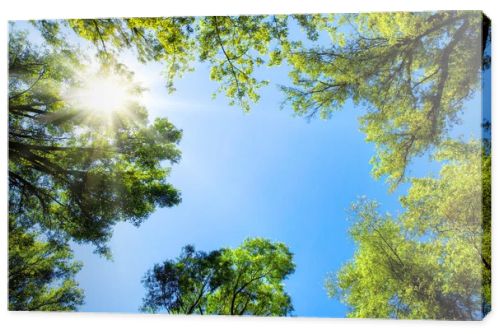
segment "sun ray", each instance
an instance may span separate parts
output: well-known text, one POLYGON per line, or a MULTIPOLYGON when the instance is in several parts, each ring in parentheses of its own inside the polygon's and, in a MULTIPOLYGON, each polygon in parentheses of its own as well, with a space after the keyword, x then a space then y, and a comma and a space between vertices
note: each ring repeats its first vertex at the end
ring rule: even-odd
POLYGON ((127 79, 116 75, 107 75, 97 74, 84 79, 79 87, 70 89, 67 100, 75 107, 89 113, 89 117, 97 117, 100 121, 102 117, 109 120, 113 113, 124 111, 132 100, 134 95, 133 88, 127 79))

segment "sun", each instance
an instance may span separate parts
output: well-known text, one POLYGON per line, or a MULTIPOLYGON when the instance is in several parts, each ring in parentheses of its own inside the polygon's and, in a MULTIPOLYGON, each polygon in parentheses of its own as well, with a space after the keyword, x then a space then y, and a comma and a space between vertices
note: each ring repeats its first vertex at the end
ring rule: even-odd
POLYGON ((125 78, 112 75, 107 76, 101 75, 96 75, 85 79, 80 87, 74 90, 71 94, 71 99, 76 106, 85 110, 97 113, 107 114, 116 112, 125 108, 131 98, 131 86, 125 78))

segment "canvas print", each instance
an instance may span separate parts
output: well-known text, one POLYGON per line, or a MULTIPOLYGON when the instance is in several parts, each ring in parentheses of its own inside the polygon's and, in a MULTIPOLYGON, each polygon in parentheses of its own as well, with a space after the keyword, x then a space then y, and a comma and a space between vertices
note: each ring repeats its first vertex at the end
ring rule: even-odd
POLYGON ((490 21, 481 11, 438 11, 334 14, 180 17, 54 19, 10 22, 8 48, 8 164, 9 193, 8 236, 8 303, 10 311, 60 311, 304 317, 469 320, 482 320, 491 309, 491 210, 490 21))

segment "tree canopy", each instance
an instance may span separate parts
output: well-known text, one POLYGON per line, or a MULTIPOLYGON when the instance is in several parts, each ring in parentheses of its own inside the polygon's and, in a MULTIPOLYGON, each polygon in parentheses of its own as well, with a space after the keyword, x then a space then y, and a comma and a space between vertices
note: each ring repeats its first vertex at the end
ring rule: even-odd
MULTIPOLYGON (((174 79, 193 69, 194 60, 210 63, 210 78, 220 83, 218 91, 226 94, 231 105, 237 104, 248 112, 251 102, 255 102, 260 98, 256 90, 267 84, 267 80, 257 78, 253 73, 255 68, 265 63, 273 64, 280 61, 280 48, 288 46, 287 35, 287 26, 288 16, 208 16, 206 17, 174 17, 107 19, 82 19, 49 21, 45 20, 33 22, 47 40, 54 44, 64 43, 61 26, 68 28, 92 43, 98 48, 102 60, 114 59, 123 49, 133 49, 139 61, 161 61, 165 66, 166 85, 171 92, 174 88, 174 79), (267 57, 271 51, 273 56, 267 57)), ((300 19, 303 25, 307 27, 309 19, 300 19)))
POLYGON ((487 22, 479 12, 434 12, 416 13, 406 12, 402 13, 380 13, 339 15, 338 25, 328 29, 337 43, 331 45, 305 48, 294 51, 289 60, 293 67, 291 74, 295 86, 283 88, 289 102, 297 114, 312 117, 317 114, 326 119, 334 111, 342 108, 349 99, 364 105, 369 111, 360 118, 361 129, 365 132, 367 141, 375 143, 377 151, 371 162, 375 178, 387 176, 392 189, 405 180, 405 172, 412 158, 421 155, 447 138, 449 129, 460 120, 456 114, 462 110, 464 104, 480 86, 480 72, 483 66, 482 59, 486 44, 481 42, 488 31, 483 29, 482 23, 487 22))
POLYGON ((490 176, 489 156, 485 155, 479 141, 467 143, 448 141, 443 144, 435 158, 449 161, 441 168, 440 177, 413 178, 408 194, 402 197, 401 202, 405 211, 397 217, 378 214, 378 203, 364 199, 354 205, 354 224, 349 232, 358 246, 353 260, 344 265, 337 274, 331 274, 325 282, 329 295, 338 297, 351 307, 350 317, 379 317, 471 320, 480 319, 489 312, 491 301, 491 253, 487 245, 491 227, 487 212, 483 212, 491 195, 488 187, 482 185, 490 176))
MULTIPOLYGON (((269 83, 257 68, 287 64, 292 83, 281 87, 285 101, 297 115, 310 119, 317 116, 327 118, 351 101, 366 108, 359 126, 377 150, 371 161, 374 178, 386 177, 391 191, 406 181, 411 187, 401 201, 404 212, 395 216, 379 214, 378 203, 364 199, 353 206, 354 224, 349 232, 358 247, 353 259, 326 280, 327 291, 350 305, 352 317, 432 318, 437 319, 480 319, 491 308, 491 154, 488 140, 464 142, 452 137, 450 129, 460 122, 460 111, 481 86, 482 71, 491 65, 488 49, 490 22, 478 11, 348 14, 228 16, 43 20, 32 22, 47 44, 43 47, 32 45, 24 32, 12 30, 9 36, 8 136, 9 140, 9 308, 17 310, 75 310, 84 298, 74 279, 81 265, 73 261, 69 242, 92 243, 98 253, 109 256, 107 245, 116 222, 123 221, 139 226, 157 207, 171 207, 181 202, 180 192, 167 182, 171 166, 180 160, 178 145, 183 133, 165 118, 149 121, 148 112, 136 99, 144 89, 134 82, 134 75, 119 61, 121 52, 132 51, 140 62, 163 62, 167 89, 172 93, 175 79, 194 69, 195 61, 210 65, 210 78, 219 84, 217 92, 226 94, 230 105, 237 105, 247 112, 259 98, 259 90, 269 83), (118 105, 82 103, 82 91, 103 88, 103 79, 111 79, 126 92, 118 105), (412 178, 408 170, 413 159, 428 153, 442 166, 439 177, 412 178), (97 63, 89 62, 78 48, 67 42, 67 34, 74 34, 95 46, 97 63), (290 33, 301 28, 303 39, 290 33)), ((293 310, 290 296, 285 292, 283 282, 294 270, 291 253, 285 245, 260 238, 246 240, 237 249, 223 248, 207 253, 186 245, 177 259, 155 265, 142 279, 147 292, 141 310, 152 312, 245 315, 289 315, 293 310)))
MULTIPOLYGON (((12 32, 9 41, 9 213, 19 224, 28 225, 37 224, 52 238, 70 238, 77 242, 89 242, 95 245, 98 252, 106 254, 106 241, 110 238, 113 225, 118 221, 128 221, 138 226, 157 207, 172 206, 180 202, 180 192, 166 181, 170 169, 164 162, 176 163, 181 156, 177 146, 182 134, 165 117, 148 124, 148 111, 133 100, 133 95, 140 92, 140 87, 131 85, 129 89, 130 101, 119 110, 108 111, 85 108, 71 98, 72 92, 82 86, 96 84, 92 82, 85 83, 85 78, 90 75, 77 50, 66 46, 45 50, 32 46, 23 32, 12 32)), ((120 63, 100 69, 99 75, 105 76, 109 73, 115 73, 124 85, 132 82, 132 75, 120 63)))
POLYGON ((8 272, 9 310, 34 311, 73 311, 83 303, 83 291, 79 287, 73 276, 81 269, 81 263, 72 261, 72 251, 67 244, 52 240, 46 241, 35 231, 28 231, 17 225, 10 217, 9 222, 8 272))
POLYGON ((49 42, 61 43, 60 25, 68 27, 97 46, 105 59, 111 57, 124 49, 134 49, 140 61, 158 60, 166 63, 167 85, 172 90, 174 78, 191 69, 193 60, 210 63, 211 79, 220 83, 219 91, 225 93, 231 104, 238 104, 247 112, 251 103, 259 99, 258 89, 268 83, 265 79, 260 79, 255 71, 260 65, 274 66, 287 62, 291 68, 292 85, 282 87, 287 101, 297 114, 310 118, 316 115, 327 118, 351 99, 356 103, 363 103, 369 111, 359 121, 368 141, 376 143, 377 153, 372 160, 374 177, 387 176, 392 189, 403 181, 410 161, 446 139, 447 130, 458 121, 457 114, 479 86, 480 69, 489 66, 490 57, 484 53, 489 37, 489 24, 479 11, 446 11, 442 12, 401 13, 278 15, 249 16, 149 18, 44 21, 34 22, 49 42), (290 38, 289 30, 299 27, 305 32, 303 40, 290 38), (326 33, 328 42, 321 39, 326 33))
POLYGON ((145 274, 143 282, 147 292, 143 302, 142 311, 156 312, 164 310, 170 313, 197 314, 240 315, 253 315, 282 316, 290 314, 293 310, 291 298, 284 290, 283 280, 293 273, 295 266, 292 261, 292 255, 286 246, 282 243, 274 242, 262 238, 246 239, 242 245, 234 249, 224 248, 207 253, 198 251, 192 246, 184 247, 180 256, 175 260, 167 260, 162 264, 158 264, 145 274))

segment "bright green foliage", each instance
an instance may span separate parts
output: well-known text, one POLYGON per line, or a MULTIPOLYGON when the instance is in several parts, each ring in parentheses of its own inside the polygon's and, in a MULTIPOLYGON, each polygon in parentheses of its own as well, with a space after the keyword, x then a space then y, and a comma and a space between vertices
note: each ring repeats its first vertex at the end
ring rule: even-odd
MULTIPOLYGON (((139 225, 157 207, 172 206, 180 202, 180 193, 165 181, 170 171, 165 162, 176 163, 179 159, 180 153, 176 146, 182 135, 167 119, 158 119, 148 125, 147 111, 131 99, 141 88, 132 86, 130 90, 131 100, 127 105, 115 112, 88 110, 67 98, 68 92, 80 86, 85 78, 85 65, 80 61, 78 50, 64 46, 43 50, 30 45, 23 33, 14 32, 10 34, 9 47, 9 215, 23 226, 36 225, 50 238, 71 239, 77 242, 89 242, 94 244, 100 253, 107 254, 106 242, 111 236, 113 225, 120 220, 139 225)), ((122 65, 116 64, 101 69, 101 75, 111 72, 119 76, 124 83, 132 83, 132 77, 122 65)))
POLYGON ((484 312, 485 314, 490 311, 491 307, 491 215, 491 165, 491 144, 489 140, 483 141, 482 167, 482 236, 481 251, 482 261, 484 265, 483 268, 483 278, 484 312))
POLYGON ((292 255, 284 243, 272 243, 265 239, 248 239, 238 248, 222 251, 222 261, 230 264, 232 272, 227 283, 223 285, 213 293, 207 304, 208 311, 213 314, 264 315, 268 316, 275 315, 288 315, 293 309, 290 297, 285 293, 282 281, 289 275, 293 273, 295 267, 292 261, 292 255))
POLYGON ((41 241, 41 236, 34 232, 27 232, 22 227, 18 226, 10 218, 9 235, 9 269, 8 273, 9 287, 9 310, 24 311, 70 311, 74 310, 83 303, 83 291, 79 289, 74 277, 81 267, 80 263, 72 261, 72 252, 67 244, 54 241, 41 241))
POLYGON ((148 291, 141 310, 153 312, 164 310, 171 313, 194 314, 245 315, 283 316, 290 314, 293 310, 290 297, 284 290, 283 280, 293 273, 295 267, 292 261, 292 255, 283 243, 273 243, 265 238, 247 239, 240 247, 233 249, 226 248, 208 253, 198 252, 191 246, 186 246, 180 256, 174 261, 169 260, 160 265, 156 265, 144 276, 143 283, 148 291))
POLYGON ((175 261, 169 260, 160 265, 156 264, 152 270, 148 271, 143 280, 143 283, 147 290, 147 294, 142 307, 142 311, 155 312, 164 309, 171 313, 191 314, 196 312, 202 314, 206 307, 207 299, 207 295, 211 293, 222 284, 230 271, 229 264, 221 261, 221 251, 218 250, 207 253, 195 250, 194 246, 188 245, 183 248, 180 256, 175 261))
POLYGON ((291 105, 297 114, 312 117, 318 114, 325 119, 334 111, 340 109, 350 99, 365 106, 369 110, 360 120, 362 129, 366 134, 367 141, 375 143, 377 152, 372 160, 374 177, 387 176, 392 189, 405 179, 405 171, 411 159, 438 144, 447 136, 447 129, 457 121, 457 113, 479 86, 479 76, 482 66, 482 15, 478 12, 439 12, 434 13, 378 13, 347 15, 339 15, 339 20, 326 26, 333 40, 333 45, 294 50, 288 59, 293 68, 291 76, 295 86, 283 88, 291 105))
MULTIPOLYGON (((94 19, 90 20, 80 19, 67 20, 62 23, 70 27, 80 36, 90 41, 97 47, 99 56, 106 61, 112 60, 122 49, 133 48, 139 60, 143 62, 152 61, 163 61, 167 66, 165 72, 168 90, 173 90, 173 79, 190 69, 190 63, 194 58, 194 42, 192 38, 194 17, 174 17, 172 18, 141 18, 119 19, 94 19)), ((49 24, 56 25, 61 23, 49 20, 49 24)), ((57 37, 53 34, 49 34, 53 38, 57 37)), ((42 21, 36 24, 40 27, 42 21)))
POLYGON ((436 159, 448 161, 441 169, 439 178, 414 178, 407 196, 400 199, 405 210, 398 218, 377 213, 378 203, 363 200, 354 205, 355 222, 350 232, 358 247, 353 260, 342 267, 337 275, 331 275, 325 283, 329 294, 337 296, 351 307, 350 317, 379 317, 443 319, 480 319, 490 310, 490 274, 491 257, 489 248, 483 246, 483 233, 488 234, 490 230, 489 222, 483 222, 483 200, 491 198, 488 190, 482 187, 483 179, 487 184, 490 173, 479 142, 463 143, 447 141, 436 155, 436 159))
POLYGON ((255 67, 265 64, 265 55, 269 52, 271 40, 286 35, 286 17, 274 18, 268 21, 264 16, 255 16, 217 17, 200 17, 197 34, 199 61, 208 61, 211 65, 210 79, 220 82, 219 92, 223 91, 230 100, 230 104, 238 103, 247 112, 250 108, 249 102, 256 102, 259 98, 257 90, 268 83, 266 80, 257 79, 253 74, 255 67))
POLYGON ((402 218, 406 228, 419 236, 432 235, 441 240, 445 240, 449 245, 447 256, 450 261, 443 264, 449 264, 454 274, 453 281, 447 282, 447 288, 458 293, 476 295, 478 291, 464 286, 465 277, 471 277, 480 283, 482 307, 482 314, 488 313, 491 305, 491 159, 488 147, 482 147, 480 142, 473 142, 466 144, 446 140, 441 146, 440 150, 436 156, 438 160, 448 162, 441 168, 440 179, 425 178, 421 179, 413 179, 408 195, 402 198, 402 204, 407 210, 402 218), (463 255, 461 250, 470 252, 469 257, 463 255), (482 273, 482 278, 477 277, 482 273))
POLYGON ((237 104, 248 112, 251 103, 259 100, 258 89, 268 83, 256 75, 256 69, 262 65, 276 66, 285 61, 291 65, 292 87, 283 87, 288 101, 298 115, 329 117, 333 111, 340 109, 349 99, 365 104, 369 112, 361 118, 361 126, 369 141, 377 145, 377 155, 372 159, 374 177, 387 176, 392 189, 405 179, 406 168, 413 157, 419 156, 446 138, 446 130, 457 121, 456 113, 479 86, 479 74, 482 67, 489 64, 488 56, 481 58, 488 36, 489 27, 479 12, 431 12, 427 13, 379 13, 348 15, 304 15, 244 16, 108 19, 55 21, 38 21, 34 22, 48 42, 61 44, 60 24, 69 27, 80 36, 94 43, 104 59, 112 58, 123 49, 134 49, 140 61, 162 61, 166 66, 167 87, 173 90, 173 79, 192 69, 191 64, 194 60, 210 63, 210 78, 220 83, 218 91, 226 94, 230 104, 237 104), (331 37, 331 45, 313 46, 290 39, 289 28, 296 26, 301 27, 310 41, 316 41, 323 32, 331 37))
POLYGON ((305 31, 310 39, 317 39, 316 27, 324 20, 318 15, 274 15, 263 16, 175 17, 112 19, 87 19, 52 21, 41 20, 33 22, 48 42, 58 45, 65 39, 61 33, 61 25, 72 29, 75 33, 91 42, 98 48, 101 59, 109 61, 124 49, 133 49, 140 61, 161 61, 166 67, 167 86, 170 91, 174 90, 173 79, 192 69, 192 61, 209 62, 211 79, 220 83, 218 90, 227 96, 231 105, 237 104, 245 111, 250 110, 250 103, 259 101, 258 89, 266 85, 268 80, 258 78, 254 73, 255 69, 263 65, 275 66, 280 64, 290 49, 291 43, 288 39, 289 18, 294 18, 305 31))
MULTIPOLYGON (((211 79, 219 83, 218 91, 246 111, 259 99, 258 90, 268 82, 255 74, 259 66, 276 66, 286 62, 291 66, 292 87, 283 87, 288 102, 298 116, 327 118, 351 99, 368 110, 359 121, 368 141, 376 145, 376 154, 371 161, 375 178, 386 176, 392 191, 402 182, 411 181, 411 189, 401 200, 405 211, 396 217, 378 214, 378 204, 364 200, 354 206, 356 219, 350 233, 358 246, 354 259, 326 281, 327 290, 351 306, 350 317, 381 317, 451 319, 479 319, 489 311, 491 294, 491 189, 490 154, 478 143, 461 143, 450 140, 448 130, 459 121, 458 112, 480 86, 480 72, 491 64, 485 49, 489 35, 489 24, 479 12, 436 12, 428 13, 381 13, 342 15, 259 16, 148 18, 42 21, 33 22, 56 52, 34 51, 21 36, 11 38, 9 90, 9 167, 11 215, 28 227, 33 220, 52 236, 95 243, 101 253, 117 219, 140 223, 157 205, 168 206, 178 203, 180 194, 164 181, 169 172, 159 164, 164 161, 176 162, 180 156, 175 146, 181 135, 166 119, 147 126, 147 112, 134 103, 111 121, 87 114, 66 103, 61 95, 66 85, 79 85, 73 70, 82 68, 77 54, 65 43, 62 25, 95 45, 102 65, 130 79, 130 75, 116 61, 118 53, 131 48, 139 60, 164 62, 168 89, 172 92, 174 79, 191 70, 194 61, 209 63, 211 79), (407 168, 413 159, 435 149, 443 165, 439 178, 408 178, 407 168), (326 32, 333 44, 320 46, 290 40, 288 31, 296 23, 313 43, 326 32)), ((262 239, 250 239, 237 249, 222 249, 208 253, 198 252, 188 245, 179 258, 156 266, 143 278, 147 293, 142 310, 153 312, 219 314, 286 315, 292 311, 291 299, 284 291, 282 281, 295 269, 287 246, 262 239)))

